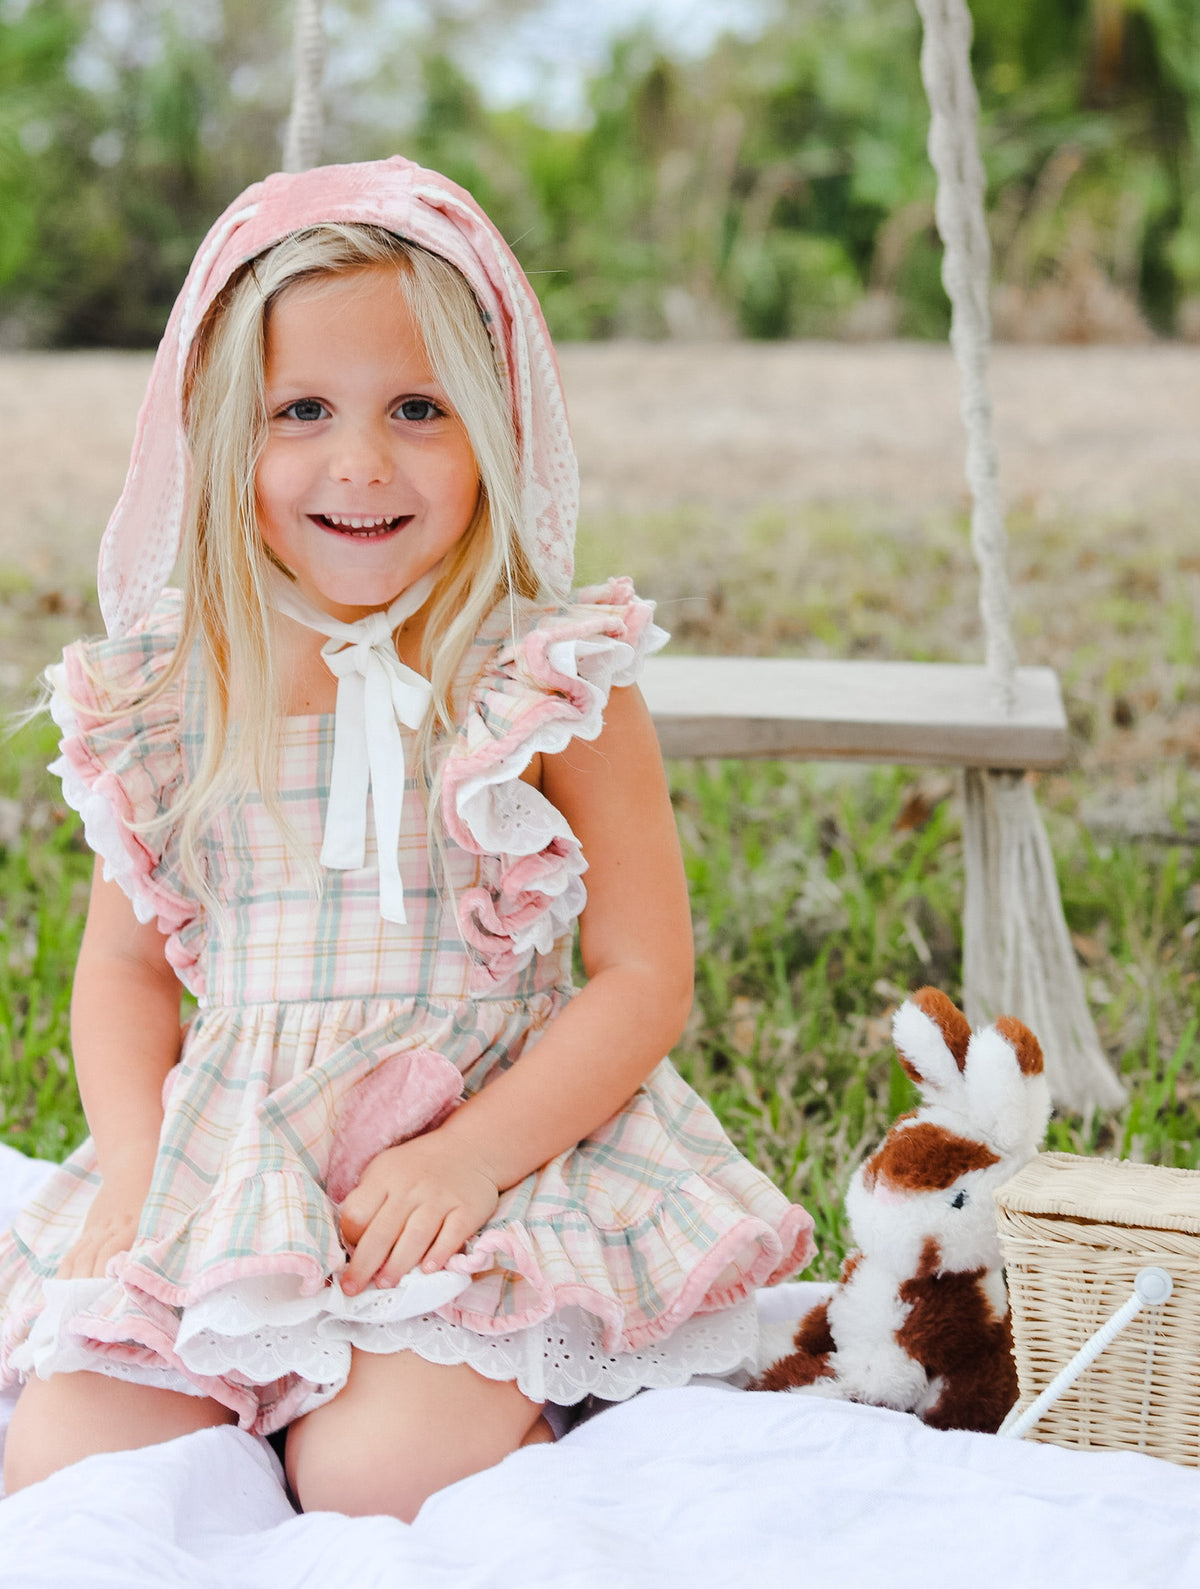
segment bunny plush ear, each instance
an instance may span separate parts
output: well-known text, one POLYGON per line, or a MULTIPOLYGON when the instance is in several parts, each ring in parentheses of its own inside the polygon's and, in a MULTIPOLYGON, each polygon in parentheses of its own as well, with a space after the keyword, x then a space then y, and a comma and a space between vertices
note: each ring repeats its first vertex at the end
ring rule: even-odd
POLYGON ((1043 1055, 1037 1039, 1029 1029, 1012 1017, 1002 1017, 992 1026, 977 1032, 971 1037, 966 1058, 965 1081, 969 1112, 981 1131, 1005 1154, 1030 1158, 1036 1151, 1046 1130, 1052 1103, 1043 1070, 1043 1055))
POLYGON ((945 994, 931 986, 918 991, 902 1004, 893 1017, 893 1038, 902 1068, 919 1087, 928 1102, 948 1103, 961 1097, 971 1029, 967 1019, 945 994))

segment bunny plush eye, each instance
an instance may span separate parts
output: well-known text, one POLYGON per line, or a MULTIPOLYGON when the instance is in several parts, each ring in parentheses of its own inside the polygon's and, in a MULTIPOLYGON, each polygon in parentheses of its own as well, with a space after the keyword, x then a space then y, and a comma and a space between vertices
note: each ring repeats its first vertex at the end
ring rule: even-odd
POLYGON ((955 1209, 962 1209, 968 1200, 968 1195, 965 1190, 960 1190, 952 1200, 950 1206, 955 1209))

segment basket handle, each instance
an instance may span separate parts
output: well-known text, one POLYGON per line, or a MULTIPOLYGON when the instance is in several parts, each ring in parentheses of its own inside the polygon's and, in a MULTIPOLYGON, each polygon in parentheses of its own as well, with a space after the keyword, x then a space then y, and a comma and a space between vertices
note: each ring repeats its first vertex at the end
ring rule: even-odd
POLYGON ((1012 1408, 997 1432, 1000 1437, 1022 1438, 1045 1413, 1080 1376, 1144 1306, 1162 1306, 1172 1294, 1173 1284, 1170 1274, 1162 1267, 1148 1266, 1136 1273, 1134 1293, 1089 1339, 1040 1394, 1021 1412, 1019 1402, 1012 1408))

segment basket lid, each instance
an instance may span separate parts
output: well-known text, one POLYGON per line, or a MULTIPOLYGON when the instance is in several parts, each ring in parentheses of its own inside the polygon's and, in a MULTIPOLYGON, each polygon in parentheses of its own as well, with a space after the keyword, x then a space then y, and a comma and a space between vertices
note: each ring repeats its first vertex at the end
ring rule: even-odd
POLYGON ((1123 1226, 1200 1233, 1200 1171, 1188 1170, 1054 1152, 1038 1155, 994 1193, 997 1205, 1012 1213, 1061 1216, 1123 1226))

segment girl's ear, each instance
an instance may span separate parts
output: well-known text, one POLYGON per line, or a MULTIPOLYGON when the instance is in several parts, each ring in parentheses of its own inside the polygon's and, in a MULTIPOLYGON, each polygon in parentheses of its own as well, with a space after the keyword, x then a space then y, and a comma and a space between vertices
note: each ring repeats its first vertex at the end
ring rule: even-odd
POLYGON ((971 1029, 964 1015, 945 994, 930 986, 920 990, 902 1004, 893 1017, 893 1038, 902 1068, 920 1088, 927 1102, 946 1103, 960 1100, 971 1029))
POLYGON ((1029 1158, 1037 1151, 1045 1132, 1052 1103, 1043 1070, 1043 1055, 1037 1039, 1027 1027, 1011 1017, 1001 1017, 995 1024, 972 1035, 966 1060, 966 1093, 971 1120, 1003 1154, 1029 1158))

